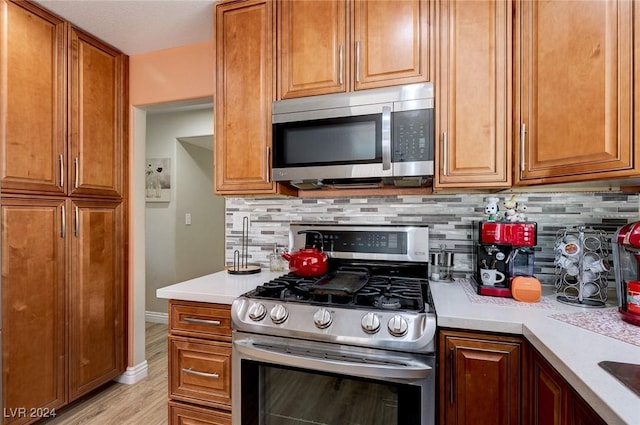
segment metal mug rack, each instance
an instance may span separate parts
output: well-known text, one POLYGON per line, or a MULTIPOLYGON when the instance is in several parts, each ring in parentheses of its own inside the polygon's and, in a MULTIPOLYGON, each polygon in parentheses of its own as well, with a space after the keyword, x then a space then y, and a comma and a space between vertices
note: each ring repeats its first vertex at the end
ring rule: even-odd
POLYGON ((608 274, 610 270, 608 237, 606 233, 586 226, 577 226, 559 230, 556 235, 556 240, 554 249, 555 255, 556 292, 558 301, 568 304, 584 307, 605 307, 607 298, 608 274))

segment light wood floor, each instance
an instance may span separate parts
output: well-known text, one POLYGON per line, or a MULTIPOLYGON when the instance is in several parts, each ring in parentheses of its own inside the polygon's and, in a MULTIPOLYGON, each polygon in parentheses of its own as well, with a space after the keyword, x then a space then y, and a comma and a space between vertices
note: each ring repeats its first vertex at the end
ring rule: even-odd
POLYGON ((146 357, 148 364, 148 377, 135 384, 129 385, 113 382, 104 387, 100 391, 58 411, 55 418, 40 422, 38 424, 59 425, 164 425, 168 423, 167 343, 168 328, 165 324, 146 323, 146 357))

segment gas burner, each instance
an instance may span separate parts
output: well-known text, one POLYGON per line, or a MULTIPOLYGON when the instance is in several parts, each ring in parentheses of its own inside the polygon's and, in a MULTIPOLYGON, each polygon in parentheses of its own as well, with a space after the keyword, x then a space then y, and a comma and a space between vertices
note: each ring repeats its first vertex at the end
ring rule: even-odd
POLYGON ((399 299, 395 297, 388 297, 383 295, 377 298, 374 302, 374 306, 387 310, 395 310, 400 309, 402 305, 399 299))

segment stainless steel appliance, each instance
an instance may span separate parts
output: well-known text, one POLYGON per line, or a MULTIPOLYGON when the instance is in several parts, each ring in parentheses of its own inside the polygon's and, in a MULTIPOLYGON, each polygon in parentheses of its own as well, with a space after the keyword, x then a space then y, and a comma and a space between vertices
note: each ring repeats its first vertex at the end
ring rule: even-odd
POLYGON ((233 335, 232 377, 233 381, 233 425, 275 425, 313 423, 332 425, 435 425, 435 347, 436 317, 428 286, 428 226, 350 226, 309 224, 290 226, 290 250, 323 245, 329 257, 329 270, 325 276, 306 278, 289 274, 265 283, 235 300, 231 308, 233 335))
POLYGON ((482 221, 477 223, 475 255, 475 279, 478 284, 478 294, 485 295, 511 297, 511 281, 518 276, 534 276, 534 248, 537 242, 537 224, 533 222, 514 222, 482 221))
POLYGON ((310 188, 325 184, 347 183, 354 178, 360 186, 364 181, 371 182, 384 178, 401 185, 420 184, 424 177, 434 175, 434 110, 433 87, 432 83, 424 83, 345 93, 324 95, 278 101, 273 103, 273 178, 277 181, 289 181, 299 188, 310 188))
POLYGON ((616 285, 619 311, 624 320, 632 324, 640 326, 640 222, 634 222, 626 225, 619 229, 614 236, 612 243, 616 285))

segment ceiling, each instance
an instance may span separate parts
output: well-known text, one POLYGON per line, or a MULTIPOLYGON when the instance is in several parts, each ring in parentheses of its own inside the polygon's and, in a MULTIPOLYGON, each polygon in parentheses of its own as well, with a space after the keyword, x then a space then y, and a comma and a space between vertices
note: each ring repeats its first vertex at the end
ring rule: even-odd
POLYGON ((35 0, 39 4, 95 36, 110 44, 128 55, 135 55, 163 49, 177 47, 211 40, 213 36, 213 5, 216 0, 35 0))

